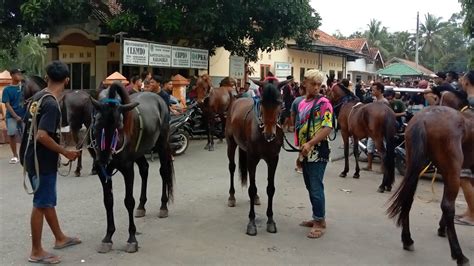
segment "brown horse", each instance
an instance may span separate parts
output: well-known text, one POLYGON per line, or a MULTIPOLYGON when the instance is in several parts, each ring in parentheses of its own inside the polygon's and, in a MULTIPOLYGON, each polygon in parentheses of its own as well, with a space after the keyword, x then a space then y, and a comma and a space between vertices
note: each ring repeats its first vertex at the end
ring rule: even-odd
POLYGON ((196 101, 199 102, 203 102, 205 97, 207 96, 212 87, 212 83, 210 78, 209 75, 205 74, 197 78, 195 90, 196 92, 196 101))
POLYGON ((246 233, 253 236, 257 234, 257 228, 255 222, 255 215, 254 206, 258 197, 257 195, 256 178, 255 174, 257 165, 261 159, 266 161, 268 169, 268 183, 267 187, 268 205, 266 214, 268 218, 267 225, 267 231, 271 233, 276 233, 277 229, 273 217, 272 203, 275 190, 274 181, 275 174, 279 158, 280 149, 283 143, 283 131, 277 124, 281 108, 282 99, 279 88, 274 84, 269 83, 264 86, 262 96, 261 102, 248 98, 241 98, 237 100, 232 104, 226 126, 227 153, 229 161, 230 184, 228 204, 231 207, 235 206, 234 172, 236 167, 235 160, 235 150, 239 147, 239 167, 242 186, 246 185, 247 181, 247 173, 250 177, 250 185, 248 189, 248 193, 250 198, 250 204, 249 221, 246 233))
POLYGON ((394 171, 396 120, 395 113, 387 104, 375 102, 377 103, 361 104, 358 98, 343 85, 339 83, 333 85, 332 89, 328 93, 328 97, 333 104, 344 145, 345 166, 339 177, 346 177, 349 167, 349 137, 353 136, 353 145, 356 168, 353 177, 358 179, 360 170, 358 162, 359 157, 358 144, 359 139, 370 137, 374 140, 376 148, 383 156, 384 171, 382 184, 378 187, 378 192, 391 191, 392 185, 394 181, 394 171))
POLYGON ((205 148, 212 152, 214 149, 214 139, 213 141, 216 118, 217 115, 223 123, 221 124, 225 125, 226 118, 226 114, 229 109, 234 98, 231 91, 235 86, 236 82, 233 78, 227 77, 222 80, 219 88, 214 88, 209 91, 209 95, 204 99, 203 107, 204 113, 204 119, 207 120, 208 130, 208 141, 205 148))
MULTIPOLYGON (((407 127, 405 134, 406 143, 407 169, 404 180, 391 199, 392 203, 388 210, 388 214, 391 219, 398 216, 397 225, 402 226, 401 236, 404 250, 414 251, 414 242, 411 237, 409 225, 409 216, 420 173, 430 160, 437 168, 443 177, 444 190, 441 208, 443 213, 439 223, 438 235, 443 237, 448 236, 451 252, 451 257, 456 260, 458 265, 469 265, 469 261, 463 254, 458 241, 454 225, 455 202, 459 189, 461 172, 474 174, 474 114, 474 72, 470 71, 465 77, 468 81, 465 87, 467 93, 453 92, 442 92, 438 94, 439 103, 448 104, 452 107, 440 106, 434 106, 423 109, 412 118, 407 127), (452 108, 460 108, 460 112, 452 108)), ((474 178, 470 182, 474 185, 474 178)))

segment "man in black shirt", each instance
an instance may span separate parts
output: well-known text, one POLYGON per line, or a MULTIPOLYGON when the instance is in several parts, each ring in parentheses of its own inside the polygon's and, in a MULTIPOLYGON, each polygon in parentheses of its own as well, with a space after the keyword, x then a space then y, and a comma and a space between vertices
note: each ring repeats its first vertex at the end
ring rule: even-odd
POLYGON ((31 226, 32 248, 29 260, 31 262, 48 264, 59 263, 59 257, 45 251, 42 246, 41 241, 43 222, 45 218, 55 237, 55 249, 61 249, 73 245, 81 243, 78 238, 66 236, 60 228, 55 208, 56 204, 56 184, 59 154, 63 155, 70 160, 74 160, 79 156, 79 151, 73 150, 67 150, 60 145, 59 140, 60 129, 59 125, 61 113, 57 100, 63 91, 65 86, 69 81, 69 71, 67 65, 59 61, 55 61, 46 67, 48 82, 48 87, 33 96, 31 104, 28 106, 25 118, 26 129, 23 135, 20 151, 20 158, 28 174, 33 189, 36 189, 33 199, 33 209, 31 215, 31 226), (30 135, 30 128, 34 126, 31 122, 36 122, 37 130, 32 130, 30 135), (35 159, 39 161, 35 167, 35 159), (33 149, 36 141, 36 151, 33 149))

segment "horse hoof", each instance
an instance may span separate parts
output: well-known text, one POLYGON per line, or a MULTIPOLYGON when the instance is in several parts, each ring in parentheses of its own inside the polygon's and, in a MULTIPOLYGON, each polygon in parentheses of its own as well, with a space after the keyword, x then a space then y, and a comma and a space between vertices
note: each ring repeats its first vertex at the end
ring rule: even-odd
POLYGON ((228 207, 235 207, 236 203, 236 200, 234 199, 229 199, 228 202, 228 207))
POLYGON ((458 261, 457 265, 460 266, 470 266, 470 264, 469 259, 468 259, 464 257, 464 258, 461 259, 461 262, 458 261))
POLYGON ((343 172, 341 173, 340 173, 339 177, 345 178, 347 175, 347 174, 343 172))
POLYGON ((409 244, 411 245, 405 245, 404 244, 403 249, 409 251, 414 251, 415 249, 414 248, 414 244, 409 244))
POLYGON ((442 237, 446 237, 446 230, 444 229, 440 229, 442 228, 438 229, 438 236, 442 237))
POLYGON ((138 251, 138 244, 137 242, 133 242, 131 243, 127 243, 126 250, 127 253, 134 253, 138 251))
POLYGON ((204 148, 205 150, 209 150, 210 146, 208 143, 204 148))
POLYGON ((261 205, 261 202, 259 197, 256 197, 254 200, 254 205, 261 205))
POLYGON ((359 179, 360 178, 360 174, 354 174, 353 177, 355 179, 359 179))
POLYGON ((80 171, 76 171, 74 172, 75 176, 76 177, 80 177, 81 175, 80 171))
POLYGON ((168 210, 161 209, 158 216, 160 218, 167 218, 168 216, 168 210))
POLYGON ((247 225, 247 230, 246 234, 252 236, 256 236, 257 234, 257 229, 255 223, 249 222, 248 227, 247 225))
POLYGON ((138 218, 144 217, 146 214, 146 210, 144 209, 136 209, 135 213, 135 217, 138 218))
POLYGON ((99 252, 97 253, 107 253, 111 251, 112 249, 113 243, 111 242, 108 243, 102 242, 97 251, 99 252))
POLYGON ((267 223, 267 232, 272 233, 277 233, 277 228, 275 222, 269 222, 271 223, 267 223))
POLYGON ((212 146, 210 146, 209 149, 209 151, 214 151, 214 147, 212 146))
POLYGON ((388 186, 384 189, 386 190, 384 191, 391 192, 392 188, 391 186, 388 186))
POLYGON ((379 187, 377 190, 377 192, 382 193, 384 193, 385 189, 383 187, 379 187))

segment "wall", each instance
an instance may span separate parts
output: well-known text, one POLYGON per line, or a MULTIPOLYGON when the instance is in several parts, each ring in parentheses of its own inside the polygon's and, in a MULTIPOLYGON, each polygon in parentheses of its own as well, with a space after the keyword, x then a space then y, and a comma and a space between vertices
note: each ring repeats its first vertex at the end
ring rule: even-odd
POLYGON ((360 59, 356 59, 356 61, 351 61, 347 63, 347 70, 348 72, 353 71, 360 71, 365 72, 363 71, 368 71, 367 68, 366 59, 364 58, 358 58, 360 59))

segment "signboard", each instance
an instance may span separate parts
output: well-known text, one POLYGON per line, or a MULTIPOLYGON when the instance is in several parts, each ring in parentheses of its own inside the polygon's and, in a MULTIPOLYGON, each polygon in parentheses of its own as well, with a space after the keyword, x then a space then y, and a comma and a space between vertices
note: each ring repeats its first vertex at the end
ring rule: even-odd
POLYGON ((244 57, 232 56, 230 56, 229 76, 238 79, 242 79, 244 78, 245 68, 245 61, 244 57))
POLYGON ((197 49, 191 49, 191 61, 190 66, 191 68, 202 69, 207 69, 208 67, 208 58, 209 60, 208 52, 207 50, 197 49))
POLYGON ((278 78, 286 78, 286 77, 291 75, 291 65, 290 63, 280 62, 275 62, 275 76, 278 78))
POLYGON ((172 46, 172 62, 171 66, 173 67, 180 68, 190 68, 190 62, 191 62, 190 58, 191 50, 190 48, 176 47, 172 46))
POLYGON ((123 64, 132 65, 148 65, 148 60, 149 44, 145 42, 140 42, 127 40, 123 40, 123 64))
POLYGON ((171 67, 171 63, 172 47, 167 45, 162 45, 153 43, 149 43, 149 65, 151 66, 166 67, 171 67))

